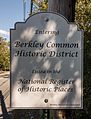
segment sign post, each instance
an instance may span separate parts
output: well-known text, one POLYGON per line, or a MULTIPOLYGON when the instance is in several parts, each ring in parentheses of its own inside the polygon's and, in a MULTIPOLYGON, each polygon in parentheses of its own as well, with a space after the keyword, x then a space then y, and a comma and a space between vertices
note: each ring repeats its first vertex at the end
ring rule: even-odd
POLYGON ((45 12, 47 13, 38 13, 30 17, 23 23, 16 23, 14 29, 11 29, 11 107, 14 108, 21 108, 42 109, 60 109, 67 108, 65 109, 74 108, 82 108, 82 88, 83 66, 82 68, 83 62, 83 56, 82 52, 83 52, 82 32, 78 29, 76 24, 70 23, 62 16, 58 14, 49 12, 45 12))

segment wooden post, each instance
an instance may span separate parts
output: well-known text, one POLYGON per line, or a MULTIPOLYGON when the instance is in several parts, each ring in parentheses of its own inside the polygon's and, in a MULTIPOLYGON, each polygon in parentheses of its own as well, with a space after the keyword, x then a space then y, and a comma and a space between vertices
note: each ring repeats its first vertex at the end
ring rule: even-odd
MULTIPOLYGON (((48 11, 55 12, 56 12, 63 15, 69 22, 74 22, 75 16, 75 4, 76 0, 49 0, 48 3, 48 11)), ((54 113, 54 119, 72 119, 72 112, 69 108, 69 110, 55 110, 54 113)))
POLYGON ((75 14, 75 4, 76 0, 49 0, 48 3, 48 11, 51 11, 56 12, 63 15, 68 21, 73 22, 74 22, 75 14))

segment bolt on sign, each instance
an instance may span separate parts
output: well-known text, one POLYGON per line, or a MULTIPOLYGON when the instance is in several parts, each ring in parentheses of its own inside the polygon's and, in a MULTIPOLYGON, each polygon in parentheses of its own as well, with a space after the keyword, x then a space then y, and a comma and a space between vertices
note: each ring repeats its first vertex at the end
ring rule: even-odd
POLYGON ((82 68, 83 62, 83 50, 82 31, 78 29, 76 24, 72 23, 70 23, 61 15, 54 13, 48 12, 44 12, 46 13, 38 13, 31 16, 26 20, 27 21, 22 23, 20 22, 16 23, 14 29, 11 29, 11 83, 11 107, 14 108, 20 108, 41 109, 45 108, 49 109, 76 108, 82 108, 83 103, 82 92, 82 78, 83 66, 82 68))

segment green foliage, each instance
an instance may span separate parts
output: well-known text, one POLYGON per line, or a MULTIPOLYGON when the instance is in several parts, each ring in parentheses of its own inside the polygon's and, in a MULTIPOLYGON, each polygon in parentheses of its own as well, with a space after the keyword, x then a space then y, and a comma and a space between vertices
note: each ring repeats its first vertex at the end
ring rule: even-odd
POLYGON ((84 72, 83 87, 83 95, 84 99, 83 102, 84 108, 81 110, 76 110, 76 112, 77 118, 82 119, 90 119, 91 117, 91 108, 90 110, 91 106, 91 0, 77 0, 76 7, 76 22, 79 24, 80 28, 84 30, 84 72))
POLYGON ((78 22, 80 26, 80 28, 88 32, 91 32, 91 0, 77 0, 76 5, 76 22, 78 22))
MULTIPOLYGON (((38 11, 46 11, 48 7, 48 0, 33 0, 33 2, 35 2, 39 7, 38 11)), ((37 12, 36 10, 35 12, 37 12)))
POLYGON ((0 70, 9 70, 10 68, 10 55, 8 43, 5 41, 6 40, 1 37, 0 38, 0 70))

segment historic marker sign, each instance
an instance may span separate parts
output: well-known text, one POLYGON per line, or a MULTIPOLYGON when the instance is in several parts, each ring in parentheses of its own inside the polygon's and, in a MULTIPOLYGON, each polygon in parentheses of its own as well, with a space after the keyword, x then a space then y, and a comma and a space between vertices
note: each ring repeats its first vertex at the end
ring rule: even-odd
POLYGON ((30 17, 23 23, 16 23, 14 29, 11 29, 11 107, 16 108, 56 108, 54 109, 61 108, 82 108, 82 50, 83 46, 82 39, 82 32, 78 30, 77 31, 77 26, 76 24, 68 23, 66 19, 64 17, 54 13, 38 13, 30 17))

